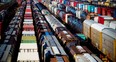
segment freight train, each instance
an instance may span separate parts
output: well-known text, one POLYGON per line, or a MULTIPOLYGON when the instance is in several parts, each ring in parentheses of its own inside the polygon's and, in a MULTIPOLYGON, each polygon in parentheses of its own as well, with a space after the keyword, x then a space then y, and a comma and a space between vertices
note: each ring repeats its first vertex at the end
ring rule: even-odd
POLYGON ((21 4, 22 6, 18 8, 15 15, 9 24, 8 27, 5 32, 5 38, 3 42, 3 43, 0 44, 0 62, 12 62, 12 60, 14 60, 15 49, 16 50, 17 49, 16 46, 17 45, 19 41, 17 40, 20 40, 21 27, 22 23, 22 19, 24 12, 24 8, 26 3, 24 2, 21 4))
POLYGON ((60 44, 57 38, 55 37, 57 36, 54 36, 52 31, 49 26, 46 20, 41 13, 37 8, 33 2, 33 7, 31 8, 34 8, 33 13, 35 27, 36 29, 35 28, 37 35, 37 37, 39 41, 38 44, 40 48, 41 52, 40 55, 41 53, 42 61, 45 62, 56 62, 60 61, 65 62, 69 62, 69 60, 68 56, 61 45, 60 44))
POLYGON ((16 2, 13 0, 11 1, 13 2, 1 3, 0 4, 0 43, 2 43, 5 37, 5 34, 4 33, 8 26, 8 25, 12 19, 15 13, 16 6, 14 6, 16 2), (10 16, 12 17, 9 17, 10 16), (4 28, 3 29, 3 27, 4 27, 4 28))
POLYGON ((116 51, 115 51, 114 47, 115 49, 115 37, 112 42, 112 40, 108 40, 111 41, 111 44, 108 45, 107 43, 108 41, 105 42, 104 37, 105 39, 108 38, 107 36, 105 36, 108 35, 109 37, 110 38, 114 38, 112 37, 116 35, 110 34, 112 33, 116 34, 116 29, 115 31, 116 27, 115 29, 116 26, 115 25, 116 21, 114 21, 115 17, 115 15, 114 17, 115 13, 113 14, 112 15, 111 10, 114 12, 115 12, 115 9, 110 9, 111 8, 106 9, 109 11, 105 11, 107 10, 103 7, 96 7, 93 5, 87 5, 87 9, 83 7, 85 6, 81 3, 83 5, 79 6, 81 4, 77 4, 77 8, 80 10, 75 10, 75 8, 73 7, 67 8, 69 9, 65 8, 66 7, 62 4, 58 4, 54 6, 54 4, 50 4, 49 9, 50 10, 56 15, 60 17, 63 21, 64 22, 71 26, 73 26, 76 31, 79 31, 85 34, 86 37, 91 39, 92 43, 91 41, 92 45, 93 45, 103 53, 109 58, 113 61, 116 61, 115 59, 116 57, 115 57, 116 55, 114 55, 116 51), (101 16, 94 15, 94 14, 90 16, 92 17, 87 20, 83 20, 85 21, 80 24, 79 23, 80 20, 78 19, 79 18, 81 18, 82 11, 86 11, 88 13, 95 13, 101 16), (67 13, 65 12, 69 12, 69 11, 73 13, 74 15, 70 14, 71 13, 67 13), (76 17, 75 16, 76 13, 78 17, 78 18, 74 18, 76 17), (105 34, 101 34, 105 31, 105 33, 106 35, 103 35, 105 34), (106 30, 107 31, 109 31, 110 33, 107 32, 107 34, 106 34, 106 30), (96 32, 102 32, 100 33, 98 34, 100 35, 97 35, 98 33, 96 32), (108 47, 109 45, 113 47, 111 48, 109 47, 108 47), (112 52, 113 53, 109 53, 111 52, 110 48, 111 50, 112 48, 112 52), (80 26, 75 26, 75 25, 79 25, 80 26), (104 46, 107 47, 107 48, 104 48, 104 46), (95 22, 95 26, 94 24, 95 22), (81 31, 80 29, 81 27, 81 31), (55 9, 57 10, 54 10, 55 9), (106 15, 108 16, 105 16, 106 15), (101 25, 102 24, 104 25, 101 25))
POLYGON ((55 1, 51 1, 53 2, 52 4, 49 4, 49 7, 48 7, 51 12, 56 16, 60 18, 63 22, 70 26, 77 32, 83 33, 83 28, 82 30, 83 25, 83 21, 86 19, 91 19, 97 22, 105 25, 114 29, 116 29, 116 25, 115 27, 116 23, 116 21, 114 21, 115 18, 115 9, 109 9, 111 8, 105 9, 104 8, 105 7, 100 7, 101 8, 103 9, 99 9, 99 7, 97 7, 96 7, 93 5, 84 4, 80 3, 77 4, 76 9, 74 7, 63 5, 65 4, 61 4, 55 1), (112 26, 112 22, 113 24, 115 26, 112 26), (57 3, 56 5, 54 2, 55 2, 57 3), (113 11, 114 13, 110 12, 113 11), (101 14, 104 13, 106 14, 101 14), (107 10, 109 11, 106 11, 107 10), (72 21, 73 20, 75 21, 72 21))
POLYGON ((67 29, 60 21, 59 23, 59 20, 54 17, 49 11, 50 10, 46 10, 48 9, 44 7, 41 3, 35 2, 35 4, 37 7, 41 12, 44 16, 47 21, 57 36, 61 41, 60 41, 65 47, 68 51, 70 53, 71 57, 73 57, 76 62, 81 61, 81 60, 83 61, 90 62, 88 61, 93 61, 96 62, 101 60, 99 59, 100 60, 95 59, 92 55, 93 53, 85 46, 81 46, 77 43, 81 42, 67 29))
MULTIPOLYGON (((97 13, 102 16, 91 16, 94 17, 90 19, 92 20, 84 20, 84 21, 81 25, 78 23, 77 22, 79 22, 79 20, 77 20, 76 19, 73 15, 69 13, 67 13, 63 10, 65 10, 64 7, 64 5, 58 4, 57 7, 54 7, 54 4, 49 8, 52 12, 53 13, 56 15, 57 13, 63 21, 67 21, 67 20, 68 19, 70 19, 68 21, 69 26, 70 25, 74 27, 74 26, 74 25, 78 24, 77 25, 79 25, 80 27, 77 26, 75 26, 75 28, 79 31, 79 30, 86 35, 86 37, 90 38, 92 40, 92 44, 96 47, 101 51, 102 49, 102 53, 103 53, 109 58, 113 61, 115 61, 115 55, 112 55, 115 54, 115 48, 114 50, 115 46, 115 42, 116 41, 109 40, 112 41, 113 44, 109 46, 113 46, 112 47, 112 52, 113 53, 109 53, 111 52, 111 50, 109 50, 109 48, 111 49, 110 47, 108 47, 107 43, 106 45, 107 41, 105 44, 102 42, 106 41, 102 39, 106 38, 105 37, 101 35, 105 35, 103 34, 96 35, 98 34, 97 31, 101 32, 102 34, 105 28, 109 28, 110 26, 110 29, 106 29, 106 32, 107 30, 112 32, 109 33, 107 32, 107 35, 109 35, 109 38, 114 38, 112 37, 116 35, 112 35, 111 33, 115 33, 114 34, 116 33, 115 30, 114 30, 116 26, 115 27, 115 23, 116 21, 112 20, 115 18, 112 18, 114 17, 115 14, 112 15, 111 12, 109 12, 113 9, 109 9, 109 7, 107 12, 106 9, 103 7, 99 7, 101 8, 100 11, 98 9, 96 10, 95 6, 91 5, 88 5, 86 10, 89 12, 92 12, 97 13), (101 24, 92 25, 91 27, 91 24, 93 24, 97 22, 101 24), (68 18, 69 17, 65 14, 71 15, 72 17, 71 19, 70 17, 68 18), (54 9, 58 8, 57 9, 56 11, 50 8, 56 8, 54 9), (105 45, 105 47, 107 46, 106 50, 104 47, 105 45), (98 12, 102 11, 102 13, 100 13, 98 12), (82 30, 78 29, 80 28, 84 30, 82 30), (75 21, 75 20, 78 21, 76 22, 75 21), (73 24, 71 25, 70 23, 71 23, 73 24), (60 12, 59 10, 60 7, 60 12), (108 16, 103 16, 106 15, 108 16), (103 24, 105 25, 100 25, 103 24), (89 25, 89 27, 87 26, 88 25, 89 25), (110 17, 112 16, 113 16, 113 17, 110 17), (66 16, 67 18, 66 20, 66 16), (71 22, 69 21, 71 20, 71 22), (81 26, 83 26, 82 28, 81 26), (113 29, 111 29, 112 27, 113 29), (87 25, 86 24, 87 23, 87 25)), ((76 11, 77 11, 78 18, 80 18, 80 14, 79 11, 83 12, 81 11, 85 9, 83 7, 79 7, 77 8, 81 10, 75 10, 76 11)), ((69 8, 69 9, 65 9, 68 10, 70 9, 70 12, 73 12, 71 13, 75 14, 74 10, 74 7, 73 9, 69 8)), ((115 12, 115 10, 112 11, 115 12)), ((97 8, 99 8, 98 6, 97 8)), ((113 39, 115 40, 115 38, 113 39)))

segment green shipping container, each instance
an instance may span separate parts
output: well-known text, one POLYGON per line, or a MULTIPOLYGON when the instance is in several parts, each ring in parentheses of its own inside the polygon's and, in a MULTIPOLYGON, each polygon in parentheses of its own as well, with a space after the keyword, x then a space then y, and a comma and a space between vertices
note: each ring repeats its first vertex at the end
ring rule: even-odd
POLYGON ((36 41, 34 40, 22 40, 21 43, 36 43, 36 41))
POLYGON ((91 5, 88 5, 87 9, 89 13, 91 10, 91 5))

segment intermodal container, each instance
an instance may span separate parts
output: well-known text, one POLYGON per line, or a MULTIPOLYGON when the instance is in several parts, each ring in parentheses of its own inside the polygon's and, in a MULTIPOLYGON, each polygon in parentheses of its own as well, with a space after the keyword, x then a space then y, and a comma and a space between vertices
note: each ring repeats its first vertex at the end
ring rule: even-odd
POLYGON ((85 20, 83 23, 83 32, 86 37, 91 38, 91 25, 97 22, 93 21, 94 20, 85 20))
POLYGON ((102 38, 102 52, 110 59, 114 62, 116 61, 116 30, 115 30, 111 28, 109 28, 101 30, 103 31, 102 38))
POLYGON ((92 43, 95 47, 101 51, 102 49, 102 30, 106 28, 108 28, 108 27, 101 24, 92 24, 91 27, 91 37, 92 43))

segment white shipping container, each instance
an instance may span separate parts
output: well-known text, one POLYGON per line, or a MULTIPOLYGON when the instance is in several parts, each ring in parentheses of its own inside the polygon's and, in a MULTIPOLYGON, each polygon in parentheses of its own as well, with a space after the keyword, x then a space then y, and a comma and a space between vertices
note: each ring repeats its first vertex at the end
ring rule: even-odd
POLYGON ((28 24, 26 25, 30 24, 33 24, 33 22, 25 22, 24 20, 23 24, 28 24))
POLYGON ((25 14, 32 14, 32 12, 25 12, 25 14))
POLYGON ((66 12, 68 12, 68 7, 70 6, 66 6, 66 12))
POLYGON ((80 54, 80 55, 75 56, 75 62, 91 62, 87 60, 89 59, 87 59, 82 55, 84 54, 80 54))
POLYGON ((49 4, 49 10, 51 10, 51 7, 54 5, 50 4, 49 4))
POLYGON ((27 5, 26 8, 27 9, 31 8, 31 6, 29 5, 27 5))
POLYGON ((60 53, 57 47, 53 46, 55 47, 52 47, 52 49, 54 53, 54 54, 58 55, 56 54, 60 54, 60 53))
POLYGON ((97 22, 93 21, 94 20, 84 20, 83 25, 83 32, 86 37, 91 38, 91 25, 97 22))
POLYGON ((74 2, 70 2, 70 6, 74 7, 74 2))
POLYGON ((38 52, 29 52, 27 53, 23 52, 19 52, 18 55, 17 61, 20 62, 26 62, 30 61, 35 62, 39 62, 39 56, 38 52))
POLYGON ((57 15, 58 8, 56 6, 54 9, 54 14, 57 15))
POLYGON ((80 10, 76 10, 76 18, 77 16, 80 20, 81 16, 80 16, 82 12, 81 10, 80 10))
POLYGON ((86 52, 83 48, 82 46, 76 46, 77 49, 81 52, 86 52))
POLYGON ((55 6, 52 6, 51 11, 53 14, 54 12, 55 6))
POLYGON ((25 36, 34 36, 35 34, 35 32, 33 31, 24 31, 21 33, 25 36))
POLYGON ((96 16, 95 18, 94 16, 94 21, 98 23, 98 16, 96 16))
POLYGON ((101 52, 102 46, 102 30, 109 27, 106 26, 101 24, 92 24, 91 27, 91 38, 93 45, 99 49, 101 52))
POLYGON ((24 19, 24 22, 33 22, 33 19, 24 19))
POLYGON ((71 14, 65 14, 65 23, 69 24, 68 23, 68 17, 73 15, 71 14))
POLYGON ((90 54, 86 53, 82 54, 79 54, 74 56, 75 60, 75 62, 97 62, 90 54))
POLYGON ((84 8, 84 10, 87 10, 88 6, 89 5, 85 5, 84 8))
POLYGON ((101 59, 94 54, 92 54, 90 55, 98 61, 96 62, 103 62, 101 59))
POLYGON ((91 62, 97 62, 90 54, 86 53, 84 53, 84 57, 85 57, 91 62))
POLYGON ((115 29, 116 31, 116 21, 112 21, 111 20, 110 25, 109 27, 115 29))
POLYGON ((95 12, 97 15, 97 9, 99 8, 95 7, 95 12))
POLYGON ((29 52, 37 52, 37 43, 21 43, 20 46, 20 48, 18 49, 23 50, 33 50, 29 52))

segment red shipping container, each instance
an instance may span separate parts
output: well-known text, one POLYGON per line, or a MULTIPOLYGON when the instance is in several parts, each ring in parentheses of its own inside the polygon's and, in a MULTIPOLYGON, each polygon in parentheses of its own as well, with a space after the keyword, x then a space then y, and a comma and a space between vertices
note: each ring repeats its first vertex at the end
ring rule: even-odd
POLYGON ((111 12, 114 11, 112 9, 108 8, 107 11, 107 16, 112 16, 111 12))
POLYGON ((23 28, 25 31, 34 31, 34 27, 33 24, 31 25, 24 25, 23 28))
POLYGON ((107 8, 102 8, 102 15, 106 15, 107 8))
POLYGON ((32 12, 31 9, 26 9, 25 12, 32 12))
POLYGON ((24 17, 32 17, 32 14, 25 14, 24 17))
POLYGON ((101 15, 101 7, 98 7, 97 9, 97 13, 101 15))
POLYGON ((102 17, 98 17, 98 23, 104 24, 104 18, 102 17))

